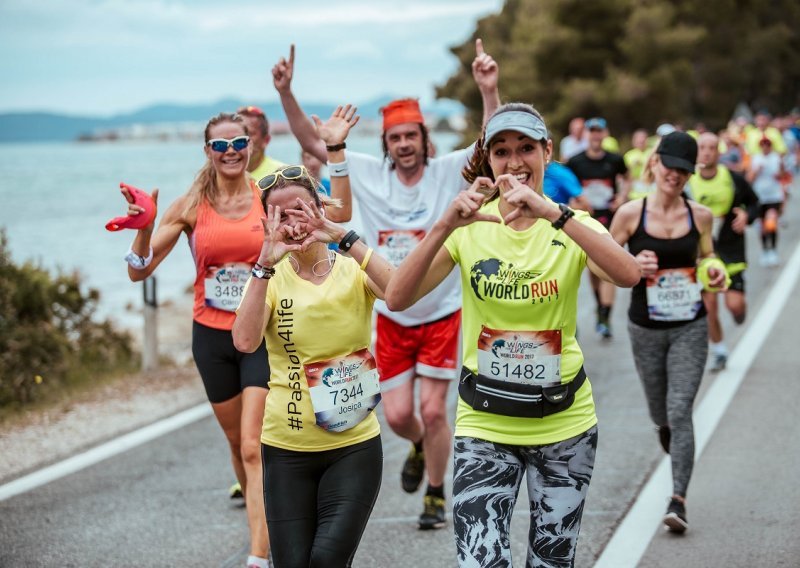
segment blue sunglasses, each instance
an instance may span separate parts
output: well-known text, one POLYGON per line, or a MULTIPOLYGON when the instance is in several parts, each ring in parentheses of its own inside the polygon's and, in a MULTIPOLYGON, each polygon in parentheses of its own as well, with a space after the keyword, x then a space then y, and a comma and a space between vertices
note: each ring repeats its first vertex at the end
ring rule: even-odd
POLYGON ((246 149, 250 139, 249 136, 239 136, 230 140, 222 138, 208 140, 207 144, 213 151, 223 153, 227 151, 230 146, 237 152, 246 149))

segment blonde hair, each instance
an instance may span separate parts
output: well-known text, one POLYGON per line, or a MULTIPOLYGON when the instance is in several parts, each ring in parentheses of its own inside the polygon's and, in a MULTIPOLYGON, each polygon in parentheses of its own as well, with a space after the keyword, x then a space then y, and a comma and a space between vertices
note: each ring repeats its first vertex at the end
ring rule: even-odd
MULTIPOLYGON (((197 174, 187 194, 187 201, 183 216, 187 217, 191 211, 195 209, 203 200, 207 200, 213 206, 219 192, 216 177, 216 171, 211 160, 207 158, 204 164, 197 174)), ((241 125, 245 134, 249 134, 245 122, 241 115, 228 113, 220 113, 209 120, 204 131, 204 140, 206 145, 210 139, 210 129, 218 124, 225 123, 231 123, 241 125)))
MULTIPOLYGON (((266 213, 268 196, 272 193, 286 188, 292 186, 298 186, 304 188, 312 198, 317 207, 327 207, 342 208, 342 203, 341 199, 333 198, 320 191, 320 184, 318 180, 312 176, 304 166, 300 166, 304 172, 300 177, 293 179, 287 179, 279 174, 274 184, 265 190, 261 190, 261 194, 260 198, 263 209, 266 213)), ((286 166, 272 173, 278 173, 295 166, 286 166)))

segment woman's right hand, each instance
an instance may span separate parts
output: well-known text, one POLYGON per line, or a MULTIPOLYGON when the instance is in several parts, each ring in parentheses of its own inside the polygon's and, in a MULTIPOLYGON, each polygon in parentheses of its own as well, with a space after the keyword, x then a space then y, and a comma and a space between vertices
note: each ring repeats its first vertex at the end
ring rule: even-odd
POLYGON ((264 229, 264 239, 258 261, 259 266, 273 267, 289 253, 295 251, 301 251, 301 244, 287 243, 286 239, 291 237, 287 229, 287 225, 280 226, 281 216, 281 210, 279 206, 267 205, 267 218, 261 218, 262 225, 264 229))
POLYGON ((658 270, 658 260, 657 256, 653 251, 647 250, 642 250, 637 254, 635 258, 640 268, 641 273, 643 277, 654 275, 658 270))
POLYGON ((496 182, 486 177, 478 177, 468 189, 459 193, 447 209, 442 217, 442 221, 452 230, 459 227, 468 225, 474 222, 483 221, 501 223, 501 219, 496 216, 478 212, 488 197, 486 189, 494 190, 496 182))
POLYGON ((336 108, 329 119, 323 123, 317 115, 311 115, 320 138, 324 141, 326 145, 336 145, 345 141, 351 128, 355 126, 361 117, 356 115, 357 107, 348 104, 343 107, 341 105, 336 108))
MULTIPOLYGON (((136 216, 145 212, 145 208, 134 203, 134 198, 126 185, 121 185, 120 191, 128 203, 127 214, 129 216, 136 216)), ((153 216, 153 220, 146 226, 138 230, 152 233, 155 225, 155 221, 158 212, 157 203, 159 190, 156 187, 151 194, 152 199, 155 206, 155 212, 153 216)))

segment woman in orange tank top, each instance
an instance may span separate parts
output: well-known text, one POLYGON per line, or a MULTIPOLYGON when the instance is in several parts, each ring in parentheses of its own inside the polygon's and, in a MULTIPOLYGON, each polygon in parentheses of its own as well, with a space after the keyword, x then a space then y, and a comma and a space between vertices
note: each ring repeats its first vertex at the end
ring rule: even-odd
MULTIPOLYGON (((131 281, 140 281, 148 277, 171 251, 182 233, 186 233, 196 267, 192 347, 195 360, 215 415, 229 443, 233 467, 245 497, 251 541, 247 566, 266 567, 269 547, 262 493, 260 437, 269 373, 268 361, 264 343, 253 353, 241 353, 234 348, 231 332, 241 294, 262 246, 263 236, 259 190, 246 169, 250 153, 250 142, 244 120, 238 115, 222 113, 209 121, 205 130, 205 152, 207 160, 188 192, 169 206, 156 232, 153 223, 139 230, 127 258, 131 281)), ((143 211, 123 188, 123 193, 129 202, 128 215, 136 215, 143 211)), ((153 191, 153 201, 157 200, 157 190, 153 191)))

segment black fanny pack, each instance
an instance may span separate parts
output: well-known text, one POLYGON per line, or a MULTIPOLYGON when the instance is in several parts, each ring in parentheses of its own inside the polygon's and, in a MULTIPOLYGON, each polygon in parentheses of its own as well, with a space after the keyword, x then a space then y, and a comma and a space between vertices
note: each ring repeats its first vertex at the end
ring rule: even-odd
POLYGON ((459 396, 473 409, 500 415, 530 418, 540 418, 563 411, 573 405, 575 394, 586 380, 586 374, 582 366, 573 380, 566 384, 548 387, 543 387, 536 385, 527 385, 494 379, 473 372, 463 366, 458 390, 459 396))

